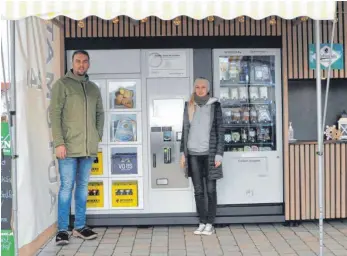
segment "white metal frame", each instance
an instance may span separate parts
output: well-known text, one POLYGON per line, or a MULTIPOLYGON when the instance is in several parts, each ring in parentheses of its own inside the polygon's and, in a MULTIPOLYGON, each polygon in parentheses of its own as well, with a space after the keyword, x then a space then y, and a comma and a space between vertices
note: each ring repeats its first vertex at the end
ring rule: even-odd
MULTIPOLYGON (((105 107, 107 102, 106 87, 106 79, 91 79, 91 81, 95 83, 99 88, 101 93, 103 106, 104 110, 106 110, 105 107)), ((107 128, 105 124, 104 126, 104 130, 102 140, 100 143, 101 144, 107 144, 107 140, 108 136, 109 133, 107 128)), ((106 115, 106 112, 105 113, 106 115)))
POLYGON ((107 88, 106 85, 107 87, 106 79, 91 79, 91 81, 95 83, 99 88, 101 93, 103 106, 104 108, 105 109, 107 101, 106 99, 107 91, 106 93, 107 88))
MULTIPOLYGON (((261 174, 258 169, 254 178, 264 177, 265 181, 263 182, 268 182, 272 180, 276 181, 275 187, 271 185, 271 188, 277 193, 269 193, 267 190, 268 197, 264 199, 264 195, 260 196, 260 193, 255 192, 254 196, 245 197, 240 196, 238 200, 234 201, 235 197, 229 197, 229 200, 225 199, 228 193, 232 193, 231 190, 223 193, 223 189, 218 192, 224 196, 219 198, 218 203, 223 204, 227 204, 231 203, 230 199, 236 204, 278 203, 283 203, 284 199, 283 192, 283 179, 284 175, 283 168, 283 153, 282 106, 282 91, 281 56, 281 49, 246 48, 232 48, 228 49, 213 49, 214 91, 213 89, 214 94, 218 99, 220 96, 220 77, 219 58, 225 56, 225 57, 246 56, 273 56, 275 60, 275 79, 273 82, 274 86, 272 87, 275 91, 274 99, 276 106, 276 150, 269 151, 229 152, 224 152, 224 158, 230 166, 232 159, 264 159, 266 165, 269 165, 269 160, 274 160, 280 169, 279 173, 267 166, 267 172, 261 174)), ((223 179, 219 181, 217 188, 221 189, 226 186, 226 181, 231 179, 230 174, 227 180, 223 179)), ((254 183, 249 182, 249 190, 253 192, 253 188, 251 184, 259 184, 254 181, 254 183)), ((254 187, 255 191, 267 191, 259 187, 254 187)), ((245 177, 241 174, 240 178, 244 181, 245 177)), ((248 190, 245 186, 244 191, 248 190)), ((225 175, 227 179, 228 173, 225 175)))

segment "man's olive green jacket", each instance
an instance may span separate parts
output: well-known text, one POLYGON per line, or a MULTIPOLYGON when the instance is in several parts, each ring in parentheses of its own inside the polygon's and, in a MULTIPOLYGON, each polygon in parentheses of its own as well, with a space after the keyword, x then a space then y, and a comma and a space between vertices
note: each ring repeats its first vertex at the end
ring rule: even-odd
POLYGON ((61 145, 65 145, 67 152, 66 157, 82 157, 89 156, 96 157, 98 150, 98 144, 103 135, 104 121, 104 113, 101 94, 97 85, 89 80, 88 75, 82 76, 75 75, 70 70, 65 76, 61 78, 53 85, 50 106, 50 118, 54 143, 55 147, 61 145))

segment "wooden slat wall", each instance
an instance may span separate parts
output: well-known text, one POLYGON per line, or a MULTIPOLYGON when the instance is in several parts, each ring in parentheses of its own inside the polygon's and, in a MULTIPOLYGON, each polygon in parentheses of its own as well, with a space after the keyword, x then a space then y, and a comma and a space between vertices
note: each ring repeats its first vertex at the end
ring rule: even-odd
MULTIPOLYGON (((308 143, 304 144, 291 144, 289 147, 290 168, 289 187, 289 200, 284 206, 289 209, 290 214, 286 216, 286 220, 311 220, 319 218, 319 207, 318 158, 316 154, 317 148, 317 143, 308 143)), ((347 218, 347 203, 346 199, 347 189, 347 161, 347 143, 326 143, 324 146, 324 186, 323 190, 324 200, 324 218, 328 219, 347 218)))
MULTIPOLYGON (((107 21, 94 16, 84 19, 85 28, 80 28, 77 21, 65 18, 65 38, 102 37, 145 37, 168 36, 282 36, 283 41, 283 52, 287 57, 287 75, 288 79, 315 79, 314 71, 309 69, 308 60, 308 44, 313 43, 314 37, 314 21, 309 20, 298 25, 294 25, 294 21, 290 20, 289 21, 276 17, 276 25, 269 25, 270 17, 262 20, 255 20, 245 17, 245 21, 241 23, 237 20, 226 21, 222 21, 218 26, 206 20, 199 21, 186 17, 180 17, 181 24, 177 27, 173 21, 164 21, 154 17, 149 17, 147 22, 136 25, 133 24, 128 17, 121 16, 118 23, 114 24, 111 20, 107 21)), ((347 59, 347 2, 338 1, 338 22, 335 28, 335 36, 334 43, 339 43, 343 44, 345 48, 344 53, 345 63, 347 59)), ((321 24, 321 37, 323 43, 328 43, 331 37, 332 25, 331 21, 323 21, 321 24)), ((347 78, 347 64, 343 70, 336 70, 332 71, 332 78, 347 78)), ((323 76, 327 77, 327 72, 323 70, 323 76)))

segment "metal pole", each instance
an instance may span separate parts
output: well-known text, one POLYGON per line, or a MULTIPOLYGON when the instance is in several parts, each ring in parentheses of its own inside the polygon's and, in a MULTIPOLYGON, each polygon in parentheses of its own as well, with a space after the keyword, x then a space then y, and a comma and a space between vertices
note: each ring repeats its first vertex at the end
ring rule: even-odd
POLYGON ((14 225, 13 230, 14 235, 15 251, 15 255, 19 255, 18 252, 18 196, 17 191, 18 193, 17 184, 17 160, 16 127, 16 92, 15 57, 15 21, 10 21, 10 28, 11 46, 10 51, 11 51, 10 55, 11 59, 11 71, 10 88, 11 96, 10 101, 11 105, 9 118, 11 127, 10 128, 11 149, 12 155, 11 165, 12 181, 13 199, 12 203, 13 213, 13 221, 14 225))
POLYGON ((323 209, 324 205, 323 196, 323 144, 322 121, 322 113, 321 84, 320 49, 320 21, 316 19, 315 24, 315 33, 316 55, 316 77, 317 111, 317 130, 318 150, 317 154, 318 158, 318 163, 319 185, 319 209, 320 213, 319 220, 319 226, 320 248, 320 256, 323 256, 323 246, 324 248, 323 239, 323 209))
POLYGON ((333 21, 332 28, 330 45, 329 62, 327 79, 326 88, 325 100, 324 105, 323 115, 322 128, 324 132, 325 126, 327 111, 328 98, 329 94, 331 71, 332 55, 334 38, 335 32, 335 25, 337 21, 335 16, 333 21))
MULTIPOLYGON (((6 84, 7 82, 11 82, 6 78, 5 66, 3 45, 3 41, 1 38, 1 59, 2 69, 3 77, 3 81, 5 85, 5 87, 7 87, 6 84)), ((5 88, 5 96, 6 106, 8 122, 10 122, 10 120, 9 116, 10 105, 8 95, 8 90, 9 89, 5 88)), ((7 52, 9 52, 9 43, 7 41, 7 52)), ((10 72, 8 72, 8 79, 10 79, 10 72)), ((8 65, 9 63, 9 53, 8 54, 8 65)), ((10 127, 12 125, 9 123, 10 127)), ((8 68, 9 71, 10 68, 8 68)), ((9 67, 9 65, 7 66, 9 67)))

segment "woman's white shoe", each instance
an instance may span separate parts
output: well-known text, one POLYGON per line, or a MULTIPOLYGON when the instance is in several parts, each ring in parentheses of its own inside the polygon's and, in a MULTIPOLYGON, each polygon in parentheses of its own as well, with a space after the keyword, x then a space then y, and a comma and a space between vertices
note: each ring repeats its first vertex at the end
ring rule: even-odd
POLYGON ((211 224, 206 224, 205 228, 202 232, 203 235, 212 235, 214 232, 215 231, 213 225, 211 224))
POLYGON ((194 234, 197 235, 201 235, 204 230, 206 225, 202 223, 201 222, 199 226, 194 232, 194 234))

